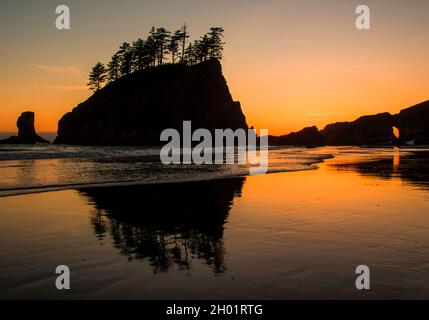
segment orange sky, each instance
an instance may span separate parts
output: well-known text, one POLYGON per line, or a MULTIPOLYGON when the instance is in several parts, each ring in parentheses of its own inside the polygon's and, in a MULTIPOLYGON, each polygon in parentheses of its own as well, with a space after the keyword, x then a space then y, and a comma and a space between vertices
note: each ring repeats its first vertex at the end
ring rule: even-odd
POLYGON ((22 111, 31 110, 36 112, 36 126, 39 131, 56 131, 59 118, 89 96, 90 92, 86 87, 88 69, 98 61, 107 62, 122 41, 131 41, 145 36, 152 25, 162 25, 173 30, 186 21, 194 38, 201 35, 214 25, 224 26, 226 46, 223 69, 234 99, 240 101, 250 126, 269 129, 271 134, 282 134, 311 125, 322 127, 330 122, 352 120, 361 115, 388 111, 394 113, 403 108, 429 99, 429 44, 427 40, 428 28, 429 2, 417 0, 405 1, 388 0, 366 1, 371 10, 371 31, 359 31, 354 27, 355 17, 354 11, 360 1, 272 0, 220 0, 215 3, 206 0, 160 1, 144 2, 135 0, 113 1, 63 1, 71 6, 72 26, 71 31, 59 31, 54 28, 56 0, 44 0, 26 5, 7 0, 0 5, 2 74, 0 81, 0 131, 15 131, 17 118, 22 111))

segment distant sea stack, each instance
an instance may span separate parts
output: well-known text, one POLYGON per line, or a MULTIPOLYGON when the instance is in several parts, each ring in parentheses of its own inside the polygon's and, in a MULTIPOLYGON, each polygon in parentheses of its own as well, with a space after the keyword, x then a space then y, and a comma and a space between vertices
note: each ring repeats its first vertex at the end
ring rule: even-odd
POLYGON ((25 112, 20 115, 17 121, 18 132, 18 136, 12 136, 4 140, 0 140, 0 144, 29 144, 44 143, 48 144, 49 142, 41 137, 36 133, 34 124, 35 120, 35 116, 34 112, 25 112))
POLYGON ((108 85, 80 104, 71 112, 64 115, 58 124, 58 136, 54 143, 59 144, 102 145, 155 145, 160 144, 160 134, 164 129, 171 128, 181 130, 184 121, 190 120, 194 129, 205 128, 210 130, 232 128, 230 129, 248 128, 245 117, 241 109, 240 103, 233 101, 225 79, 222 74, 221 63, 217 60, 210 60, 193 66, 175 65, 164 65, 153 68, 135 72, 123 77, 108 85))
POLYGON ((425 144, 429 144, 429 100, 418 105, 402 110, 398 115, 392 115, 389 113, 383 113, 375 115, 364 116, 352 122, 340 122, 327 125, 324 129, 320 131, 315 127, 306 128, 301 131, 278 137, 270 136, 269 141, 271 145, 315 146, 335 145, 390 145, 413 144, 420 145, 425 144), (394 135, 394 126, 399 130, 399 138, 394 135))

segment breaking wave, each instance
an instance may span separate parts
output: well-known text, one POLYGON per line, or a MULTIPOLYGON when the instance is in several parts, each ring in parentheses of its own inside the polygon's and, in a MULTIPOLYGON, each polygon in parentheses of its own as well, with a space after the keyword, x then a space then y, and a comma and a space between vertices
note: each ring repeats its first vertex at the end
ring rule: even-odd
MULTIPOLYGON (((165 183, 206 180, 241 176, 245 176, 249 174, 250 165, 163 165, 159 160, 160 147, 95 147, 43 145, 29 146, 0 146, 0 196, 5 196, 29 193, 87 187, 120 185, 165 183)), ((282 148, 271 148, 269 152, 269 166, 268 173, 308 170, 316 169, 316 164, 333 157, 328 149, 282 148)))

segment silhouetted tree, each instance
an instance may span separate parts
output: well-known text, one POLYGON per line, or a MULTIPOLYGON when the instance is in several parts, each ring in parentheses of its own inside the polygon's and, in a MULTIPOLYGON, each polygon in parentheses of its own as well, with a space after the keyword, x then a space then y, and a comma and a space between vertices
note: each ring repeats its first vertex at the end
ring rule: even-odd
POLYGON ((150 31, 149 35, 146 41, 146 47, 148 54, 148 59, 150 60, 150 64, 149 64, 151 67, 156 66, 158 49, 157 44, 157 42, 155 38, 156 36, 156 31, 154 27, 152 27, 150 31))
POLYGON ((158 65, 162 65, 166 54, 168 53, 167 45, 170 39, 170 35, 171 33, 164 28, 157 28, 154 37, 157 49, 158 49, 158 65))
POLYGON ((118 52, 118 54, 120 58, 120 66, 121 76, 128 75, 132 72, 133 54, 130 44, 126 42, 124 42, 121 46, 118 52))
POLYGON ((191 43, 189 43, 185 51, 184 60, 185 63, 189 65, 192 65, 196 63, 197 61, 195 52, 194 47, 195 46, 191 43))
POLYGON ((113 55, 109 63, 108 64, 108 80, 109 82, 113 82, 120 78, 120 73, 121 75, 120 68, 120 58, 118 54, 117 53, 113 55))
POLYGON ((177 30, 176 32, 171 38, 168 44, 167 48, 170 53, 171 53, 172 63, 175 64, 177 55, 179 50, 179 44, 180 38, 177 34, 177 30))
POLYGON ((189 37, 189 35, 187 32, 187 26, 185 23, 184 25, 181 29, 176 31, 174 35, 176 37, 177 37, 179 44, 181 48, 181 63, 184 63, 185 61, 186 45, 186 41, 189 37))
POLYGON ((222 41, 224 30, 223 28, 219 27, 212 27, 207 35, 208 36, 209 46, 209 57, 212 58, 221 60, 223 56, 223 47, 225 43, 223 42, 222 41))
POLYGON ((202 62, 208 59, 209 57, 210 47, 211 45, 211 41, 208 35, 206 34, 198 41, 196 41, 196 49, 197 60, 198 62, 202 62))
POLYGON ((102 63, 98 62, 92 69, 92 70, 89 76, 89 81, 88 85, 90 89, 96 92, 100 90, 107 77, 107 72, 105 67, 102 63))
POLYGON ((147 55, 145 46, 145 42, 143 39, 139 38, 139 39, 133 42, 133 48, 132 46, 133 56, 133 64, 134 70, 142 70, 148 66, 147 63, 147 59, 146 55, 147 55))
MULTIPOLYGON (((140 38, 132 43, 132 45, 125 41, 120 47, 118 52, 113 55, 105 70, 105 74, 109 82, 112 82, 123 76, 128 75, 137 70, 141 70, 163 64, 165 60, 165 56, 169 53, 171 54, 171 62, 175 64, 179 55, 180 57, 180 62, 186 64, 191 65, 202 62, 208 59, 222 59, 224 42, 222 41, 224 29, 220 27, 212 27, 208 33, 186 46, 189 36, 186 24, 172 35, 169 31, 162 27, 158 28, 152 27, 146 40, 140 38)), ((94 86, 95 90, 99 90, 100 86, 94 86)), ((95 70, 93 68, 90 75, 93 75, 95 70)))

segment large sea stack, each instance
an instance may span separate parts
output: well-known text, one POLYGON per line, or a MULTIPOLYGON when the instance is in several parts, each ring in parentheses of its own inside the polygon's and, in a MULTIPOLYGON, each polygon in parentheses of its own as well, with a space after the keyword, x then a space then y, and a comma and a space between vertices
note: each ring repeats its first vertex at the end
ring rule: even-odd
POLYGON ((56 144, 101 145, 153 145, 160 144, 160 134, 164 129, 171 128, 181 130, 184 121, 190 120, 194 129, 205 128, 210 130, 232 128, 230 129, 248 128, 245 117, 241 109, 240 103, 233 101, 223 74, 220 62, 216 60, 210 60, 194 66, 174 65, 166 65, 133 73, 123 77, 101 89, 84 102, 78 105, 72 112, 65 114, 59 122, 56 144))

